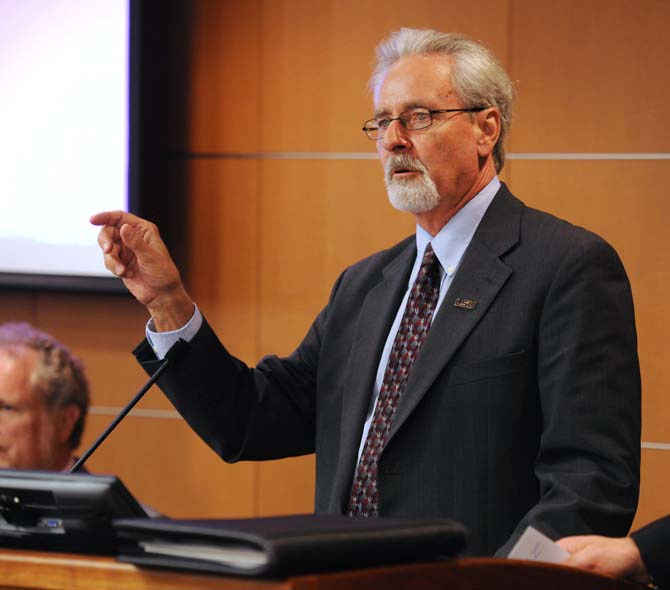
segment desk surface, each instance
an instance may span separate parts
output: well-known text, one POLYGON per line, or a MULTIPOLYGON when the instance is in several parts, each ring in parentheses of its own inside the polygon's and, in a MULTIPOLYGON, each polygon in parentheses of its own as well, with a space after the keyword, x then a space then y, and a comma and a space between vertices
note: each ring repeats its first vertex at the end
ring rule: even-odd
POLYGON ((167 570, 141 568, 105 557, 17 550, 0 549, 0 589, 111 590, 179 589, 198 590, 215 588, 229 589, 360 590, 384 589, 459 590, 475 590, 480 588, 488 590, 538 590, 639 590, 640 586, 621 582, 566 567, 512 560, 463 558, 444 562, 405 565, 299 576, 278 580, 194 574, 167 570))

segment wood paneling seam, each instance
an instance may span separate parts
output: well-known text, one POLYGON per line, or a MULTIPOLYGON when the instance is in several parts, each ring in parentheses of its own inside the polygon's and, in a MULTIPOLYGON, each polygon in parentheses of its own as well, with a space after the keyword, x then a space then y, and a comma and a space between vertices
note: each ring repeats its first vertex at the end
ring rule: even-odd
MULTIPOLYGON (((202 159, 278 160, 377 160, 379 156, 376 152, 270 152, 248 153, 226 152, 175 152, 162 154, 146 154, 149 158, 202 159)), ((506 154, 506 159, 511 160, 662 160, 670 160, 670 153, 597 153, 566 152, 560 153, 512 153, 506 154)))
POLYGON ((643 442, 641 444, 641 448, 645 449, 660 450, 670 450, 670 443, 643 442))
MULTIPOLYGON (((147 409, 133 409, 128 416, 143 418, 178 420, 182 419, 179 413, 173 410, 147 409)), ((111 406, 91 406, 89 413, 92 415, 103 415, 116 416, 123 408, 111 406)), ((658 442, 651 442, 641 441, 641 448, 646 449, 670 451, 670 443, 658 442)))
MULTIPOLYGON (((182 419, 179 413, 173 410, 147 409, 139 409, 135 408, 129 414, 129 416, 145 418, 168 419, 182 419)), ((89 411, 89 415, 102 415, 115 416, 123 409, 119 407, 103 406, 92 406, 89 411)))

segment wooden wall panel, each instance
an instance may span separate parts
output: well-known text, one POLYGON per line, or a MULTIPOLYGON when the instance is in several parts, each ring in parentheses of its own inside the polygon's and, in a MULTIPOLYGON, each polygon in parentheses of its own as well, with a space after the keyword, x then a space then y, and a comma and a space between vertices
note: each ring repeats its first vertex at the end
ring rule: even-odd
POLYGON ((211 324, 220 334, 225 344, 236 354, 249 363, 255 362, 258 354, 258 333, 257 320, 258 312, 257 285, 260 280, 258 254, 258 220, 259 162, 251 160, 212 159, 214 160, 190 160, 187 166, 192 233, 190 237, 189 286, 191 294, 211 324))
POLYGON ((261 257, 260 294, 261 347, 263 352, 290 353, 301 340, 315 316, 327 302, 333 282, 347 266, 367 255, 394 244, 414 231, 414 217, 394 211, 389 204, 383 188, 382 175, 378 162, 371 160, 345 161, 313 160, 271 160, 263 163, 263 193, 260 220, 261 257))
POLYGON ((269 0, 263 3, 263 57, 262 108, 265 123, 262 127, 262 147, 264 152, 310 152, 371 151, 371 143, 359 129, 372 112, 371 99, 367 89, 375 47, 382 38, 403 26, 425 27, 459 31, 487 41, 504 61, 507 53, 507 1, 487 0, 475 4, 453 0, 417 0, 410 6, 400 0, 390 0, 382 4, 374 0, 322 0, 318 2, 307 0, 269 0))
MULTIPOLYGON (((254 467, 252 463, 227 465, 179 418, 171 419, 148 418, 129 416, 99 449, 87 465, 92 472, 117 474, 140 501, 165 514, 176 518, 254 516, 255 488, 254 467)), ((94 440, 93 434, 101 431, 111 420, 110 416, 91 415, 85 438, 85 445, 94 440)))
POLYGON ((65 294, 42 294, 37 296, 36 325, 63 341, 84 361, 90 382, 92 405, 121 406, 131 399, 147 377, 131 355, 131 351, 144 337, 144 326, 148 318, 146 310, 129 296, 78 295, 65 294))
POLYGON ((289 514, 301 514, 310 513, 314 511, 315 473, 315 455, 258 463, 257 468, 257 481, 258 499, 256 510, 257 516, 267 516, 289 514))
POLYGON ((33 295, 24 291, 6 290, 8 291, 0 291, 0 322, 15 321, 21 321, 34 322, 35 304, 35 299, 33 295))
POLYGON ((261 91, 261 70, 263 66, 259 56, 263 46, 260 27, 260 0, 237 2, 215 0, 199 0, 190 4, 193 32, 191 39, 191 79, 190 90, 194 99, 188 104, 189 128, 188 149, 192 152, 256 152, 261 129, 267 122, 259 109, 261 91))
POLYGON ((668 67, 667 24, 670 19, 670 3, 664 0, 564 0, 552 3, 533 0, 512 0, 510 22, 511 72, 518 85, 517 118, 512 136, 513 150, 520 152, 670 152, 670 135, 663 132, 667 98, 670 92, 670 71, 668 67))

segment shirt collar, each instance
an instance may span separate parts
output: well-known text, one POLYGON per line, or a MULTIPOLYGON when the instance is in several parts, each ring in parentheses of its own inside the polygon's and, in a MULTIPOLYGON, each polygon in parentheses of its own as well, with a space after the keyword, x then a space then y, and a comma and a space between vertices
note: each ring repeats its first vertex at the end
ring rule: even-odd
POLYGON ((420 262, 426 246, 430 242, 444 272, 449 276, 453 275, 456 271, 463 255, 486 211, 501 185, 499 178, 495 176, 491 181, 450 219, 435 237, 431 236, 427 231, 417 224, 416 235, 417 257, 420 262))

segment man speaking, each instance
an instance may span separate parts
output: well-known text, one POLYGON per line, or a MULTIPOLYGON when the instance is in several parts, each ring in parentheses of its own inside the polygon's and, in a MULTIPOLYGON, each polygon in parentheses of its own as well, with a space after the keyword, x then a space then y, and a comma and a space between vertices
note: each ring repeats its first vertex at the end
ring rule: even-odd
POLYGON ((154 224, 120 211, 94 214, 106 267, 119 276, 151 315, 146 340, 134 352, 149 371, 179 337, 191 343, 185 359, 159 381, 161 388, 197 433, 226 461, 257 460, 316 453, 316 511, 357 516, 452 517, 469 528, 468 554, 504 553, 528 524, 554 538, 583 533, 621 535, 627 532, 637 505, 639 481, 640 381, 631 290, 622 264, 611 246, 590 232, 523 205, 497 177, 504 164, 504 139, 510 127, 513 91, 507 75, 487 48, 461 35, 403 28, 380 44, 372 80, 374 111, 362 129, 378 149, 391 205, 416 216, 416 234, 343 270, 328 301, 293 354, 287 357, 267 356, 253 369, 227 353, 185 289, 154 224))

